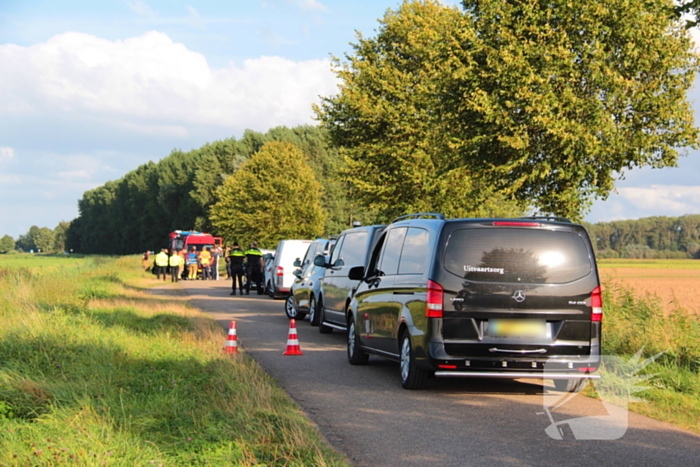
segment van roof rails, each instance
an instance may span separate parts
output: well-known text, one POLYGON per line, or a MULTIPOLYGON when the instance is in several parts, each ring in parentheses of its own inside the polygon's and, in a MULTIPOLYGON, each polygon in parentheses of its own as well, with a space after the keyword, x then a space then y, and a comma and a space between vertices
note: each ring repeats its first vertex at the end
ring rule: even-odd
POLYGON ((536 220, 548 221, 552 221, 566 223, 572 223, 572 221, 566 218, 558 216, 528 216, 526 217, 521 217, 521 219, 536 220))
POLYGON ((438 213, 413 213, 415 214, 410 214, 398 217, 391 222, 394 223, 398 221, 407 219, 412 218, 420 218, 426 216, 434 217, 435 218, 440 220, 444 220, 445 218, 446 217, 442 214, 438 213))

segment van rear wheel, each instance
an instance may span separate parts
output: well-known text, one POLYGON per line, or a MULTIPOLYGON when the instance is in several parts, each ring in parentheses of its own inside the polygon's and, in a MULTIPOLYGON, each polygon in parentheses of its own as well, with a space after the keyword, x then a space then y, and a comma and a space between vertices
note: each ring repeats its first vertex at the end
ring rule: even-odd
POLYGON ((367 365, 370 356, 364 352, 360 347, 359 337, 355 326, 354 319, 350 316, 348 325, 347 344, 347 350, 348 360, 351 365, 367 365))
POLYGON ((421 389, 425 387, 429 374, 430 373, 417 367, 411 344, 410 335, 408 330, 404 330, 401 338, 400 365, 400 371, 402 386, 405 389, 421 389))

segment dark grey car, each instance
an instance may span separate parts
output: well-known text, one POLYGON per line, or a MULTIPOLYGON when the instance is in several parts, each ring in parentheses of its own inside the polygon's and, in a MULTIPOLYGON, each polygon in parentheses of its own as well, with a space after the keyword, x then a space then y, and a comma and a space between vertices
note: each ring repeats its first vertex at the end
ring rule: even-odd
POLYGON ((351 268, 365 265, 370 253, 385 225, 374 225, 372 226, 357 227, 343 231, 339 236, 328 261, 321 257, 316 256, 315 265, 325 267, 321 291, 318 297, 319 323, 319 332, 324 333, 329 333, 336 329, 345 331, 347 320, 346 314, 350 300, 360 280, 347 277, 351 268))
POLYGON ((377 243, 366 267, 352 268, 348 278, 361 280, 352 299, 347 319, 348 333, 348 357, 351 364, 365 364, 370 353, 399 361, 402 385, 406 388, 422 388, 429 376, 536 378, 552 378, 560 390, 577 390, 599 365, 602 310, 601 292, 596 263, 588 235, 582 226, 550 218, 506 219, 445 219, 441 215, 418 214, 398 219, 387 228, 377 243))

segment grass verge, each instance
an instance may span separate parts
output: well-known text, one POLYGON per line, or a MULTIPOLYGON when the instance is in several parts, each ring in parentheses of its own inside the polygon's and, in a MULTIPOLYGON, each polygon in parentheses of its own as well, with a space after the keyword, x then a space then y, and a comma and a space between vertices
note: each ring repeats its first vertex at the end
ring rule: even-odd
POLYGON ((296 406, 266 373, 244 354, 228 356, 221 353, 226 334, 216 322, 179 301, 169 301, 149 296, 134 286, 142 276, 137 258, 87 258, 35 257, 20 264, 4 264, 0 257, 0 352, 0 465, 169 466, 346 466, 344 457, 328 447, 296 406))
MULTIPOLYGON (((643 384, 650 388, 634 395, 646 402, 634 402, 629 405, 631 410, 656 419, 669 422, 700 434, 700 318, 678 307, 669 313, 665 311, 659 299, 653 296, 640 297, 636 292, 614 281, 607 281, 604 287, 603 354, 616 355, 627 361, 634 361, 635 354, 640 351, 643 359, 661 354, 640 373, 657 375, 643 384)), ((589 386, 586 394, 595 395, 589 386)))

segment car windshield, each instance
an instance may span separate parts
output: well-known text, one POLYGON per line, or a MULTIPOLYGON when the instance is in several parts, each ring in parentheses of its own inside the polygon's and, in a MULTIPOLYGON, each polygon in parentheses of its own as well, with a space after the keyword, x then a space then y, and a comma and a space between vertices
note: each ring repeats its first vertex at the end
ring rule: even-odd
POLYGON ((577 234, 572 232, 517 228, 501 229, 489 229, 472 228, 456 230, 450 235, 444 258, 445 268, 451 273, 473 282, 496 282, 542 284, 571 282, 589 274, 592 269, 591 261, 584 240, 577 234))

